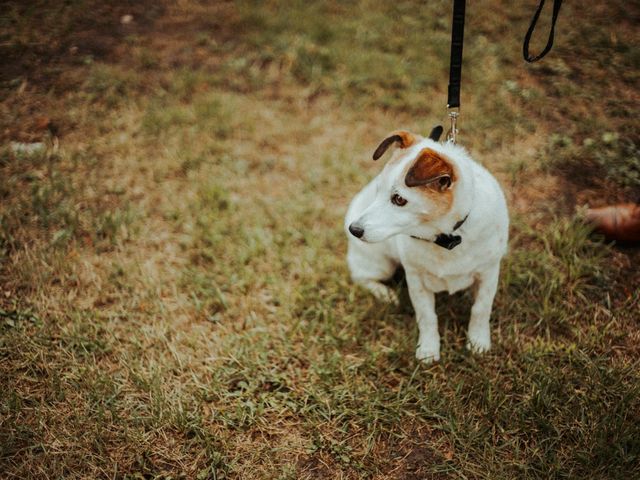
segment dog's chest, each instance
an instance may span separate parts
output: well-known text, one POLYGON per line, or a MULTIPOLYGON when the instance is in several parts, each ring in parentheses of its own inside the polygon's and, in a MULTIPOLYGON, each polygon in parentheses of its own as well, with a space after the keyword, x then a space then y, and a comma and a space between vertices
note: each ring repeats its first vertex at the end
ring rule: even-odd
POLYGON ((459 275, 450 275, 438 276, 426 270, 422 270, 419 274, 425 287, 434 292, 446 291, 451 294, 470 287, 474 281, 474 276, 469 274, 459 275))
POLYGON ((414 241, 406 250, 401 259, 403 266, 414 274, 420 277, 424 286, 434 292, 446 291, 453 293, 470 287, 474 283, 477 270, 477 264, 465 255, 460 246, 453 250, 448 250, 433 244, 428 245, 420 244, 414 241))

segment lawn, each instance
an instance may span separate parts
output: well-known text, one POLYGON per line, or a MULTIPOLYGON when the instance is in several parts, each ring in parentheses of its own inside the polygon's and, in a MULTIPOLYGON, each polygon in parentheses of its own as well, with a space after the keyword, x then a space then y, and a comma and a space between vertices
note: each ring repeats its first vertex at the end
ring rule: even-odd
POLYGON ((510 207, 511 237, 492 316, 493 350, 479 357, 464 349, 470 294, 437 295, 443 360, 427 367, 414 360, 417 329, 404 283, 399 278, 400 307, 381 304, 349 280, 342 220, 351 197, 382 168, 370 155, 386 133, 401 127, 424 134, 446 118, 451 2, 325 1, 150 2, 75 0, 65 2, 5 1, 0 14, 0 385, 0 477, 33 479, 90 478, 225 479, 638 478, 640 473, 640 255, 633 247, 608 244, 582 221, 582 209, 640 197, 640 130, 636 116, 640 98, 640 7, 632 2, 564 2, 553 51, 539 64, 525 65, 520 47, 536 2, 468 2, 459 141, 502 182, 510 207), (16 142, 43 142, 34 152, 16 151, 16 142))

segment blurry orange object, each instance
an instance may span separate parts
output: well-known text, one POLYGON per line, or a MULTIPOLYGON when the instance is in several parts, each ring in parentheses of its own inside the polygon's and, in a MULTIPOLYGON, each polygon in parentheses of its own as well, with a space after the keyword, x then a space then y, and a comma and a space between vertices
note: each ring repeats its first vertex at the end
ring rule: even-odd
POLYGON ((604 234, 607 239, 625 242, 640 242, 640 205, 633 203, 626 203, 591 209, 587 209, 587 218, 594 226, 596 230, 604 234))

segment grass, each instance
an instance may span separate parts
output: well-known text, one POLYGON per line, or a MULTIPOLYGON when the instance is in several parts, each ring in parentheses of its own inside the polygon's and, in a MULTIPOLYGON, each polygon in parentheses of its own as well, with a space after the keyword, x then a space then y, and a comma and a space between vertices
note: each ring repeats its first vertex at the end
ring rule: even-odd
POLYGON ((511 241, 493 311, 494 350, 476 357, 463 349, 470 294, 437 295, 443 347, 441 363, 426 367, 414 361, 417 332, 405 285, 400 280, 401 307, 383 306, 350 282, 344 259, 346 247, 341 221, 351 196, 381 167, 367 159, 382 135, 400 126, 423 132, 444 119, 449 33, 448 4, 257 2, 132 5, 81 0, 59 6, 10 4, 2 19, 2 47, 8 54, 0 85, 0 467, 7 478, 632 478, 639 475, 640 402, 637 251, 606 244, 592 234, 575 213, 576 206, 632 199, 638 185, 638 129, 630 105, 637 103, 638 57, 633 45, 635 9, 620 2, 587 10, 564 4, 553 52, 540 64, 525 67, 519 60, 521 38, 533 12, 496 0, 484 9, 469 5, 463 79, 462 142, 499 177, 508 195, 512 220, 511 241), (10 141, 44 141, 47 149, 31 155, 13 153, 10 141), (133 24, 118 23, 124 14, 133 14, 133 24), (43 115, 55 127, 41 128, 43 115))

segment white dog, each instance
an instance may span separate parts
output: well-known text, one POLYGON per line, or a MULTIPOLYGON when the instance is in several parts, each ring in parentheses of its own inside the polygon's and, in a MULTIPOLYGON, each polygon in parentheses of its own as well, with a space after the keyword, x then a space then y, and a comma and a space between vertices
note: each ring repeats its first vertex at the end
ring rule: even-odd
POLYGON ((435 127, 428 139, 403 131, 396 132, 383 141, 373 155, 374 160, 380 158, 391 145, 399 146, 380 174, 354 197, 346 214, 345 225, 349 239, 347 260, 353 280, 368 289, 379 299, 397 303, 395 292, 381 282, 391 278, 400 264, 404 268, 410 296, 416 313, 419 335, 416 358, 428 362, 440 360, 440 339, 435 308, 435 293, 441 291, 455 292, 473 286, 474 300, 468 330, 467 347, 475 352, 486 352, 491 346, 489 319, 498 282, 500 262, 507 250, 508 230, 508 213, 504 195, 496 179, 482 166, 472 160, 464 149, 451 143, 438 143, 443 127, 435 127))

